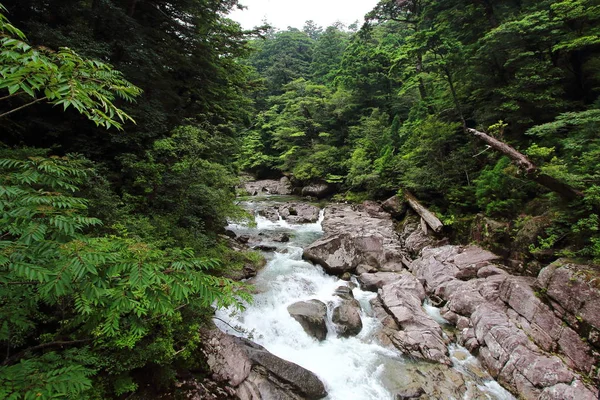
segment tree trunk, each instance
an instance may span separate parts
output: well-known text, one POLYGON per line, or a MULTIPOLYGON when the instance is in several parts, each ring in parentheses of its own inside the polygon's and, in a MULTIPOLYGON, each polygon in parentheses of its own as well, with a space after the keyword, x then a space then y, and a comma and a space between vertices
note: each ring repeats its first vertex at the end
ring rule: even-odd
POLYGON ((583 197, 583 193, 564 183, 548 175, 540 173, 538 167, 524 155, 509 145, 484 133, 468 127, 466 131, 472 134, 487 144, 492 148, 502 153, 510 158, 520 169, 524 171, 527 177, 554 192, 558 194, 564 199, 571 201, 583 197))
POLYGON ((432 213, 423 206, 419 202, 411 193, 406 190, 403 190, 405 199, 413 210, 418 213, 421 217, 434 232, 438 233, 442 230, 443 226, 442 222, 432 213))

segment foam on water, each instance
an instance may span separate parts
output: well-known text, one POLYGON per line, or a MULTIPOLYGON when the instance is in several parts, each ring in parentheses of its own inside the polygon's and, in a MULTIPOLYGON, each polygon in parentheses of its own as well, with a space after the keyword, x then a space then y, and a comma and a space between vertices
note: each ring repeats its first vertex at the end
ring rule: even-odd
POLYGON ((440 312, 440 308, 436 307, 432 305, 429 299, 426 299, 423 305, 425 312, 437 322, 442 325, 448 325, 449 323, 447 320, 442 317, 440 312))

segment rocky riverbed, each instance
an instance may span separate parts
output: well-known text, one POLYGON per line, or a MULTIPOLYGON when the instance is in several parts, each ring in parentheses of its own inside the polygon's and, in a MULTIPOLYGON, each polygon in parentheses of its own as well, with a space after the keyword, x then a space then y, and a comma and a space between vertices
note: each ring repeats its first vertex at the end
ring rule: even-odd
POLYGON ((243 314, 231 315, 225 310, 217 316, 228 324, 217 323, 224 332, 207 333, 207 358, 217 379, 226 382, 234 393, 241 399, 307 399, 327 397, 333 399, 459 399, 510 399, 491 378, 495 379, 518 397, 526 399, 597 399, 596 388, 599 344, 600 292, 586 277, 586 267, 559 260, 543 269, 537 278, 510 275, 498 256, 477 246, 455 246, 440 238, 433 237, 419 218, 409 214, 399 225, 378 203, 368 202, 362 205, 330 204, 319 214, 319 208, 300 202, 270 204, 266 202, 251 205, 257 216, 257 228, 232 227, 238 237, 254 246, 267 246, 269 262, 254 280, 257 292, 255 303, 243 314))

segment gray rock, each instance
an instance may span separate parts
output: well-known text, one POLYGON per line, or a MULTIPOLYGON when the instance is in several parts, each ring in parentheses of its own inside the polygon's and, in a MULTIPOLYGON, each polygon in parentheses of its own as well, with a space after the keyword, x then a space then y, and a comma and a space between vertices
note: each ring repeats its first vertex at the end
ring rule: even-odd
POLYGON ((326 339, 327 333, 326 319, 327 313, 327 307, 323 302, 313 299, 314 300, 304 301, 294 303, 287 308, 290 315, 297 321, 298 321, 308 335, 313 337, 321 341, 326 339))
POLYGON ((422 249, 428 246, 435 244, 435 240, 430 236, 423 232, 420 223, 420 218, 413 214, 409 214, 402 224, 400 234, 400 240, 403 246, 410 255, 414 256, 418 256, 422 249))
POLYGON ((358 276, 358 280, 360 284, 362 290, 377 292, 377 290, 383 287, 384 285, 395 282, 397 280, 402 276, 400 273, 388 272, 377 272, 375 273, 364 273, 358 276))
POLYGON ((203 340, 203 349, 214 380, 226 383, 236 389, 236 394, 241 400, 266 399, 296 400, 305 399, 321 399, 327 395, 324 385, 315 374, 295 364, 280 358, 270 353, 261 346, 246 339, 240 338, 225 334, 217 329, 212 329, 201 332, 203 340))
POLYGON ((406 202, 402 199, 395 195, 382 202, 382 208, 386 211, 391 214, 392 217, 398 219, 403 217, 407 210, 407 206, 406 202))
POLYGON ((292 223, 313 223, 318 220, 320 211, 319 207, 310 204, 298 202, 294 202, 292 203, 287 203, 278 207, 279 213, 283 219, 288 221, 292 223))
MULTIPOLYGON (((566 314, 568 313, 597 330, 600 330, 600 285, 593 282, 594 277, 598 274, 597 269, 592 266, 571 263, 563 259, 559 259, 543 269, 538 276, 537 283, 550 299, 559 305, 566 314)), ((576 326, 574 329, 578 330, 576 326)))
POLYGON ((336 328, 338 335, 342 337, 348 337, 357 335, 361 331, 363 326, 360 314, 360 305, 358 301, 352 298, 352 299, 343 300, 340 304, 333 309, 332 314, 332 321, 336 328))
POLYGON ((401 330, 394 333, 390 338, 395 346, 405 353, 413 357, 451 365, 446 345, 440 325, 424 312, 421 304, 425 298, 425 292, 418 280, 408 273, 403 273, 397 281, 386 285, 378 292, 382 305, 392 317, 401 330))
POLYGON ((251 195, 266 194, 271 194, 288 195, 292 194, 292 187, 288 178, 284 177, 279 180, 262 180, 246 182, 243 185, 246 192, 251 195))
POLYGON ((289 241, 290 240, 290 236, 286 233, 283 233, 273 238, 274 241, 284 243, 289 241))
POLYGON ((334 291, 334 295, 335 295, 345 300, 354 300, 354 298, 351 287, 346 286, 340 286, 334 291))
POLYGON ((355 272, 358 266, 362 265, 369 266, 378 270, 396 271, 402 269, 402 250, 389 215, 383 213, 369 214, 362 206, 340 205, 330 205, 325 210, 325 220, 322 225, 325 232, 324 237, 306 248, 304 252, 304 258, 319 264, 329 273, 339 275, 345 272, 355 272))
POLYGON ((302 188, 301 195, 304 196, 317 197, 315 198, 321 199, 327 197, 335 192, 335 185, 326 183, 317 183, 311 184, 306 186, 302 188))
POLYGON ((275 246, 268 245, 262 244, 261 244, 254 246, 252 249, 267 252, 271 252, 277 250, 277 247, 275 246))

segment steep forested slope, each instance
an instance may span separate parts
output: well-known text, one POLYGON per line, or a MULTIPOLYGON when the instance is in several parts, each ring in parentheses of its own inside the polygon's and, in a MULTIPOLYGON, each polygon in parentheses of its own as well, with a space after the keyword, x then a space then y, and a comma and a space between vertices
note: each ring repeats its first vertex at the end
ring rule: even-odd
POLYGON ((486 1, 382 0, 370 14, 360 32, 351 32, 332 25, 314 39, 297 29, 279 32, 256 44, 260 51, 249 59, 264 79, 265 87, 257 102, 259 109, 252 128, 245 135, 240 166, 259 175, 290 173, 300 181, 324 180, 338 184, 347 199, 382 198, 403 189, 411 191, 428 203, 462 240, 470 240, 468 233, 474 214, 499 220, 499 224, 490 224, 509 240, 524 227, 531 233, 511 256, 522 261, 534 255, 548 258, 564 255, 600 258, 598 230, 600 148, 598 134, 600 115, 598 106, 600 47, 599 27, 600 5, 594 1, 486 1), (519 163, 473 135, 473 129, 517 150, 519 163))
POLYGON ((0 127, 0 344, 3 354, 0 366, 0 398, 114 398, 138 392, 143 397, 154 396, 153 392, 171 387, 179 370, 203 370, 202 361, 195 352, 200 342, 198 326, 212 314, 212 305, 235 304, 246 295, 241 285, 221 277, 257 258, 256 254, 234 253, 219 236, 228 219, 245 216, 234 204, 236 172, 232 162, 237 150, 237 131, 248 118, 251 102, 245 95, 251 81, 247 68, 238 60, 247 54, 248 33, 224 16, 237 2, 205 1, 47 1, 8 1, 0 11, 0 127))

